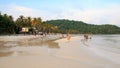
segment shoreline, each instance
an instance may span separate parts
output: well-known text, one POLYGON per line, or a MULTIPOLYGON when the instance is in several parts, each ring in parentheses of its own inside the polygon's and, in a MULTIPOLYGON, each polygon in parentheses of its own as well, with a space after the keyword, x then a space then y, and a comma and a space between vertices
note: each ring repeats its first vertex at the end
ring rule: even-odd
MULTIPOLYGON (((34 47, 39 46, 37 47, 42 46, 46 46, 50 48, 59 48, 58 44, 53 41, 59 39, 62 37, 58 34, 56 35, 48 35, 44 37, 40 35, 35 35, 37 36, 33 35, 19 35, 15 36, 17 35, 7 36, 0 36, 0 57, 5 57, 9 56, 15 52, 13 51, 18 51, 20 47, 25 47, 27 49, 26 47, 34 47), (18 50, 14 50, 14 48, 18 48, 18 50)), ((22 49, 19 50, 22 51, 22 49)))
POLYGON ((33 39, 25 42, 27 42, 27 44, 24 45, 33 45, 33 46, 16 46, 11 48, 10 50, 14 51, 12 56, 0 57, 0 68, 75 68, 73 67, 78 68, 116 68, 120 67, 120 65, 108 60, 109 59, 107 59, 96 54, 92 51, 90 50, 91 46, 86 46, 81 42, 82 36, 77 36, 71 37, 71 40, 69 41, 68 42, 66 38, 58 39, 61 38, 61 35, 49 35, 43 40, 48 41, 51 39, 56 43, 51 43, 51 41, 46 44, 42 44, 46 46, 34 46, 35 45, 41 45, 39 44, 32 44, 31 42, 35 42, 36 43, 41 40, 39 37, 35 39, 29 38, 27 39, 33 39), (50 47, 54 45, 58 48, 56 48, 52 47, 52 48, 49 48, 48 44, 50 45, 50 47), (53 40, 54 39, 56 39, 57 37, 57 40, 53 40), (29 41, 31 43, 29 44, 28 44, 29 41), (9 63, 10 62, 12 63, 9 63))
POLYGON ((39 39, 40 41, 41 38, 45 38, 44 41, 48 40, 52 40, 61 38, 60 34, 56 34, 58 35, 49 35, 45 36, 39 35, 6 35, 0 36, 0 41, 19 41, 30 40, 39 39))

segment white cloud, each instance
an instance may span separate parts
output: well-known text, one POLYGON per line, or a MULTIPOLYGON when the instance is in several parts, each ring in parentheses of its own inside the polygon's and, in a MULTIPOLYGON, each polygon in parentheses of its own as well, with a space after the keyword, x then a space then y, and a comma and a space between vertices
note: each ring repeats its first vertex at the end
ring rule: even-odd
POLYGON ((94 9, 82 10, 74 8, 70 9, 71 8, 67 9, 63 9, 65 8, 59 10, 59 11, 58 10, 54 11, 56 10, 52 11, 54 10, 46 11, 48 10, 39 10, 35 9, 22 6, 14 5, 16 4, 10 4, 12 5, 8 5, 4 11, 6 13, 12 15, 16 18, 18 18, 19 15, 21 15, 35 17, 40 17, 44 20, 59 19, 64 19, 77 20, 82 21, 93 24, 111 24, 120 26, 120 16, 119 11, 120 13, 120 8, 116 7, 117 6, 113 7, 107 8, 98 9, 94 9), (57 12, 55 11, 58 11, 58 12, 57 12))
POLYGON ((20 6, 13 4, 11 4, 5 7, 7 9, 4 9, 4 13, 6 13, 13 16, 15 19, 19 17, 21 15, 28 17, 28 16, 35 17, 40 17, 43 13, 43 12, 36 9, 28 8, 29 7, 20 6))
POLYGON ((57 18, 62 18, 76 20, 82 21, 93 24, 111 24, 120 26, 120 18, 119 20, 120 16, 120 13, 119 15, 120 9, 120 8, 116 7, 112 7, 110 8, 96 9, 85 10, 73 9, 66 10, 60 11, 62 12, 58 14, 55 16, 60 16, 57 18))
POLYGON ((104 8, 106 9, 101 9, 89 10, 84 12, 85 15, 83 15, 89 18, 89 19, 85 21, 98 24, 113 24, 118 25, 119 24, 120 26, 119 22, 120 23, 119 17, 120 19, 120 13, 119 15, 120 9, 118 8, 104 8))

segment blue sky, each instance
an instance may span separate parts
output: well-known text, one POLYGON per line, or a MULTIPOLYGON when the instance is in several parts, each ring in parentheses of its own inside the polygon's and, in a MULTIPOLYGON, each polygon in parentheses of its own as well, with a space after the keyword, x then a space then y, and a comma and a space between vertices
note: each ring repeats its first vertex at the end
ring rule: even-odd
POLYGON ((90 24, 111 24, 120 26, 120 0, 1 0, 0 5, 0 12, 2 13, 6 13, 13 16, 15 19, 19 17, 19 15, 23 15, 27 17, 27 16, 36 17, 40 17, 44 20, 43 21, 47 20, 56 19, 67 19, 74 20, 83 21, 90 24))

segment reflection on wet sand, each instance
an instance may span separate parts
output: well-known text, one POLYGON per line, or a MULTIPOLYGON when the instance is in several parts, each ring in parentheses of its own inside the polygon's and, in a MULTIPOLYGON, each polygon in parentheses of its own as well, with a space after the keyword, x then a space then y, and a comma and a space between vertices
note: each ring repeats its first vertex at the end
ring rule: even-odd
POLYGON ((0 41, 0 57, 8 56, 13 55, 19 54, 22 55, 28 55, 31 49, 36 49, 40 47, 45 47, 49 49, 54 49, 52 48, 56 49, 61 48, 57 45, 59 44, 55 42, 53 42, 53 40, 46 41, 42 41, 38 39, 39 40, 36 40, 32 39, 34 40, 30 40, 18 41, 0 41))
POLYGON ((21 41, 23 42, 18 42, 18 46, 47 46, 49 48, 59 48, 58 43, 51 41, 21 41))
POLYGON ((0 57, 8 56, 12 54, 14 52, 0 52, 0 57))
POLYGON ((49 44, 48 47, 51 48, 60 48, 58 45, 58 43, 50 41, 47 41, 47 44, 49 44))

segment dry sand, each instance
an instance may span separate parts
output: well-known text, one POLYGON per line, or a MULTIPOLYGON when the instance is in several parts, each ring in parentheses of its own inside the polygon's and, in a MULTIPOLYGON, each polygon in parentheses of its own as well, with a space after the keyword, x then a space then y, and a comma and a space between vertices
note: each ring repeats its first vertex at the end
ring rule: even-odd
MULTIPOLYGON (((89 49, 91 47, 83 45, 80 41, 79 43, 79 37, 72 37, 69 43, 66 39, 67 38, 63 39, 61 39, 56 41, 54 41, 58 43, 59 48, 54 48, 52 49, 48 47, 42 46, 44 47, 38 46, 21 46, 23 47, 19 46, 13 47, 10 49, 15 52, 10 56, 2 57, 0 57, 0 68, 119 68, 120 66, 120 65, 113 62, 97 55, 89 49)), ((32 36, 28 38, 27 36, 27 38, 23 36, 16 38, 15 37, 14 40, 27 39, 34 38, 36 37, 32 37, 32 36)), ((9 41, 13 40, 13 39, 5 38, 5 40, 7 39, 9 41)), ((55 36, 49 36, 49 39, 53 38, 55 36)), ((52 45, 54 44, 48 43, 52 45)), ((44 45, 46 45, 45 43, 44 45)), ((38 39, 37 40, 38 42, 38 39)))

